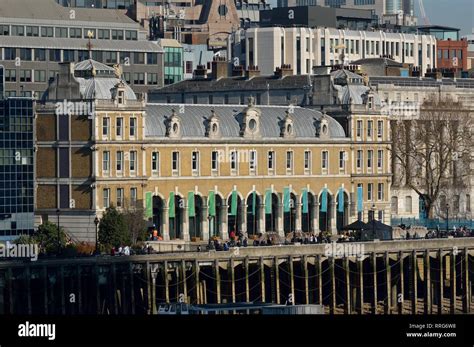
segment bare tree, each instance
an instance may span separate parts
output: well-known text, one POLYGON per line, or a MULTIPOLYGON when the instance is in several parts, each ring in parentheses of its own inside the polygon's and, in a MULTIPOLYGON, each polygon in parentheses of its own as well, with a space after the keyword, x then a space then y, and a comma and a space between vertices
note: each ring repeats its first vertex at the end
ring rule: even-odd
POLYGON ((136 244, 139 239, 143 239, 146 235, 146 228, 147 226, 145 216, 145 211, 143 207, 137 203, 131 203, 128 201, 126 201, 122 210, 126 225, 128 229, 132 243, 132 244, 136 244))
POLYGON ((470 176, 473 158, 473 141, 472 137, 473 121, 469 110, 463 107, 462 103, 448 97, 442 99, 432 96, 423 103, 420 109, 419 116, 406 119, 400 118, 392 123, 393 156, 398 160, 399 167, 394 169, 401 169, 405 179, 405 184, 416 192, 424 201, 427 217, 433 219, 433 208, 439 197, 442 190, 454 187, 466 187, 471 183, 465 178, 470 176))

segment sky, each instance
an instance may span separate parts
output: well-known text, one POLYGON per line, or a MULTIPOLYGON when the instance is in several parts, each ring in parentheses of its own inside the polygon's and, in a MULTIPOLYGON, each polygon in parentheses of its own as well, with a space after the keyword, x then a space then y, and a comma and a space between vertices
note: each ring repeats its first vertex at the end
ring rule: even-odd
MULTIPOLYGON (((455 27, 461 29, 461 35, 467 35, 472 33, 474 26, 474 0, 423 0, 426 13, 431 23, 434 24, 455 27)), ((415 13, 419 15, 419 9, 418 0, 415 0, 415 13)), ((419 24, 423 24, 423 20, 419 17, 419 24)))

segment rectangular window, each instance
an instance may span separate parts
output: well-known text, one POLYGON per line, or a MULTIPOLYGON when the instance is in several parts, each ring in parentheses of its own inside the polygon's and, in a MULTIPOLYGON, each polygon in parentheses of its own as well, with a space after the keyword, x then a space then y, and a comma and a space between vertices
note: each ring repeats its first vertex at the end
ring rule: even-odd
POLYGON ((63 50, 63 62, 71 62, 75 61, 75 51, 73 50, 63 50))
POLYGON ((152 170, 152 174, 157 175, 159 171, 159 152, 152 152, 152 162, 151 166, 152 170))
POLYGON ((251 150, 250 153, 249 164, 249 168, 251 173, 255 173, 257 165, 257 153, 255 150, 251 150))
POLYGON ((39 35, 39 27, 35 26, 27 26, 26 29, 26 36, 31 37, 38 37, 39 35))
POLYGON ((371 120, 370 119, 367 123, 367 135, 370 139, 372 137, 373 125, 373 121, 371 120))
POLYGON ((103 153, 102 170, 104 174, 108 174, 108 173, 110 169, 110 152, 108 151, 104 151, 103 153))
POLYGON ((193 175, 198 175, 199 173, 199 169, 200 165, 199 160, 200 162, 199 152, 195 151, 193 151, 192 154, 192 171, 193 175))
POLYGON ((82 29, 80 28, 70 28, 69 33, 70 31, 70 38, 81 38, 82 36, 82 29))
POLYGON ((268 169, 270 170, 274 170, 275 168, 275 152, 273 151, 269 151, 268 154, 268 169))
POLYGON ((231 151, 230 155, 231 157, 231 171, 235 172, 237 169, 237 165, 238 155, 237 151, 233 150, 235 151, 231 151))
POLYGON ((367 167, 370 169, 372 169, 373 157, 373 150, 368 150, 367 163, 367 167))
POLYGON ((363 125, 362 120, 357 120, 356 127, 356 135, 357 137, 361 137, 362 135, 362 127, 363 125))
POLYGON ((104 117, 102 121, 102 136, 104 137, 108 137, 109 135, 110 122, 110 118, 106 117, 104 117))
POLYGON ((49 60, 52 62, 61 62, 61 50, 57 49, 50 49, 49 52, 49 60))
POLYGON ((55 29, 56 35, 54 35, 58 38, 67 38, 68 36, 68 28, 56 27, 55 29))
POLYGON ((123 119, 122 117, 118 117, 116 120, 116 136, 118 137, 122 137, 123 135, 123 119))
POLYGON ((156 53, 147 53, 147 64, 150 65, 157 65, 158 63, 158 54, 156 53))
POLYGON ((134 55, 134 64, 145 64, 145 53, 139 52, 135 52, 134 55))
POLYGON ((383 150, 378 150, 377 159, 377 167, 378 169, 382 169, 383 167, 383 160, 384 162, 383 155, 383 150))
POLYGON ((34 60, 37 61, 46 61, 46 50, 44 49, 35 49, 34 52, 34 60))
POLYGON ((135 137, 136 135, 136 128, 137 118, 133 117, 130 118, 130 123, 129 136, 131 137, 135 137))
POLYGON ((34 81, 37 82, 46 82, 46 71, 44 70, 35 70, 34 73, 34 81))
POLYGON ((10 34, 10 29, 9 25, 0 25, 0 36, 9 36, 10 34))
POLYGON ((31 82, 32 80, 32 75, 31 70, 20 70, 20 82, 31 82))
POLYGON ((136 165, 137 163, 137 152, 135 151, 130 151, 130 159, 129 166, 130 172, 135 172, 137 169, 136 165))
POLYGON ((23 61, 32 61, 32 49, 30 48, 21 48, 20 51, 20 59, 23 61))
POLYGON ((123 168, 123 159, 124 155, 123 151, 119 151, 117 152, 116 163, 116 171, 118 172, 122 172, 123 168))
POLYGON ((373 197, 373 183, 368 183, 367 188, 367 197, 368 201, 372 201, 373 197))
POLYGON ((172 152, 172 171, 173 175, 178 175, 179 173, 180 166, 179 163, 179 152, 178 152, 174 151, 176 152, 172 152))
POLYGON ((17 80, 16 70, 12 70, 9 69, 5 70, 5 81, 8 82, 16 82, 17 80))
POLYGON ((124 40, 124 34, 123 30, 112 30, 112 40, 124 40))
POLYGON ((98 39, 101 39, 110 40, 110 30, 104 29, 99 29, 98 32, 98 39))
POLYGON ((384 184, 382 183, 378 183, 378 190, 377 197, 379 201, 383 201, 384 199, 384 184))
POLYGON ((116 190, 117 196, 117 207, 123 207, 124 197, 124 189, 122 188, 117 188, 117 192, 116 190))
POLYGON ((346 155, 344 151, 340 151, 339 154, 339 167, 341 170, 345 169, 345 155, 346 155))
POLYGON ((383 130, 384 126, 382 125, 384 125, 382 120, 379 120, 377 123, 377 136, 378 138, 382 138, 383 136, 383 130))
POLYGON ((117 52, 111 51, 106 51, 102 54, 104 54, 103 59, 104 57, 104 63, 109 64, 113 64, 117 63, 117 52))
POLYGON ((150 85, 158 85, 158 74, 156 73, 147 73, 147 84, 150 85))
POLYGON ((143 73, 134 73, 134 84, 139 85, 144 85, 145 83, 145 74, 143 73))
POLYGON ((130 189, 130 202, 132 207, 136 207, 137 201, 137 188, 133 188, 135 187, 131 188, 130 189))
POLYGON ((322 161, 321 166, 323 170, 327 170, 328 168, 328 153, 327 151, 323 151, 322 154, 322 161))
POLYGON ((211 170, 215 172, 218 171, 219 156, 219 152, 217 151, 212 151, 211 156, 211 170))
POLYGON ((13 36, 23 36, 25 35, 24 28, 25 30, 24 26, 12 25, 12 31, 11 29, 12 35, 13 36))
POLYGON ((293 170, 293 152, 291 151, 287 151, 286 156, 286 166, 287 172, 293 170))
POLYGON ((357 153, 356 165, 357 169, 361 169, 362 168, 363 152, 362 150, 358 150, 357 153))
POLYGON ((107 189, 103 189, 103 207, 105 208, 109 208, 110 206, 110 189, 106 188, 107 189))
POLYGON ((306 171, 310 171, 311 169, 311 151, 305 151, 304 154, 304 170, 306 171))

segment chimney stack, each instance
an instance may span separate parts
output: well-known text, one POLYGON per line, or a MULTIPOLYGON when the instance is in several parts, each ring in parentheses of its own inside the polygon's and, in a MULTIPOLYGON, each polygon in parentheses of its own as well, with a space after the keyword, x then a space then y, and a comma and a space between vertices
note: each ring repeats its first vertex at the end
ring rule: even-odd
POLYGON ((238 66, 233 66, 232 73, 232 77, 244 77, 246 74, 245 70, 243 65, 236 65, 238 66))
POLYGON ((284 64, 280 67, 277 67, 275 71, 274 75, 279 78, 284 78, 284 77, 293 75, 293 69, 292 69, 290 64, 284 64))
POLYGON ((194 70, 193 79, 206 79, 207 77, 207 67, 204 65, 197 65, 196 69, 194 70))
POLYGON ((214 57, 212 64, 212 70, 211 75, 212 79, 217 80, 221 78, 225 78, 229 76, 229 64, 225 58, 223 57, 214 57))
POLYGON ((253 66, 248 66, 246 73, 246 74, 247 79, 252 79, 252 78, 260 76, 260 71, 258 67, 259 66, 251 65, 253 66))

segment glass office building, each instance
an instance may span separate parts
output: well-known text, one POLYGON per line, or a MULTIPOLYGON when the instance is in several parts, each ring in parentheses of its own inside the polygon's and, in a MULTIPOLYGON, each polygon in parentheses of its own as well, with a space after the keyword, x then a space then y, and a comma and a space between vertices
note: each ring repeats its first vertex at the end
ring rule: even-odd
POLYGON ((34 113, 34 100, 30 98, 9 98, 0 100, 0 240, 12 239, 19 235, 32 233, 34 229, 34 145, 33 141, 34 113))

